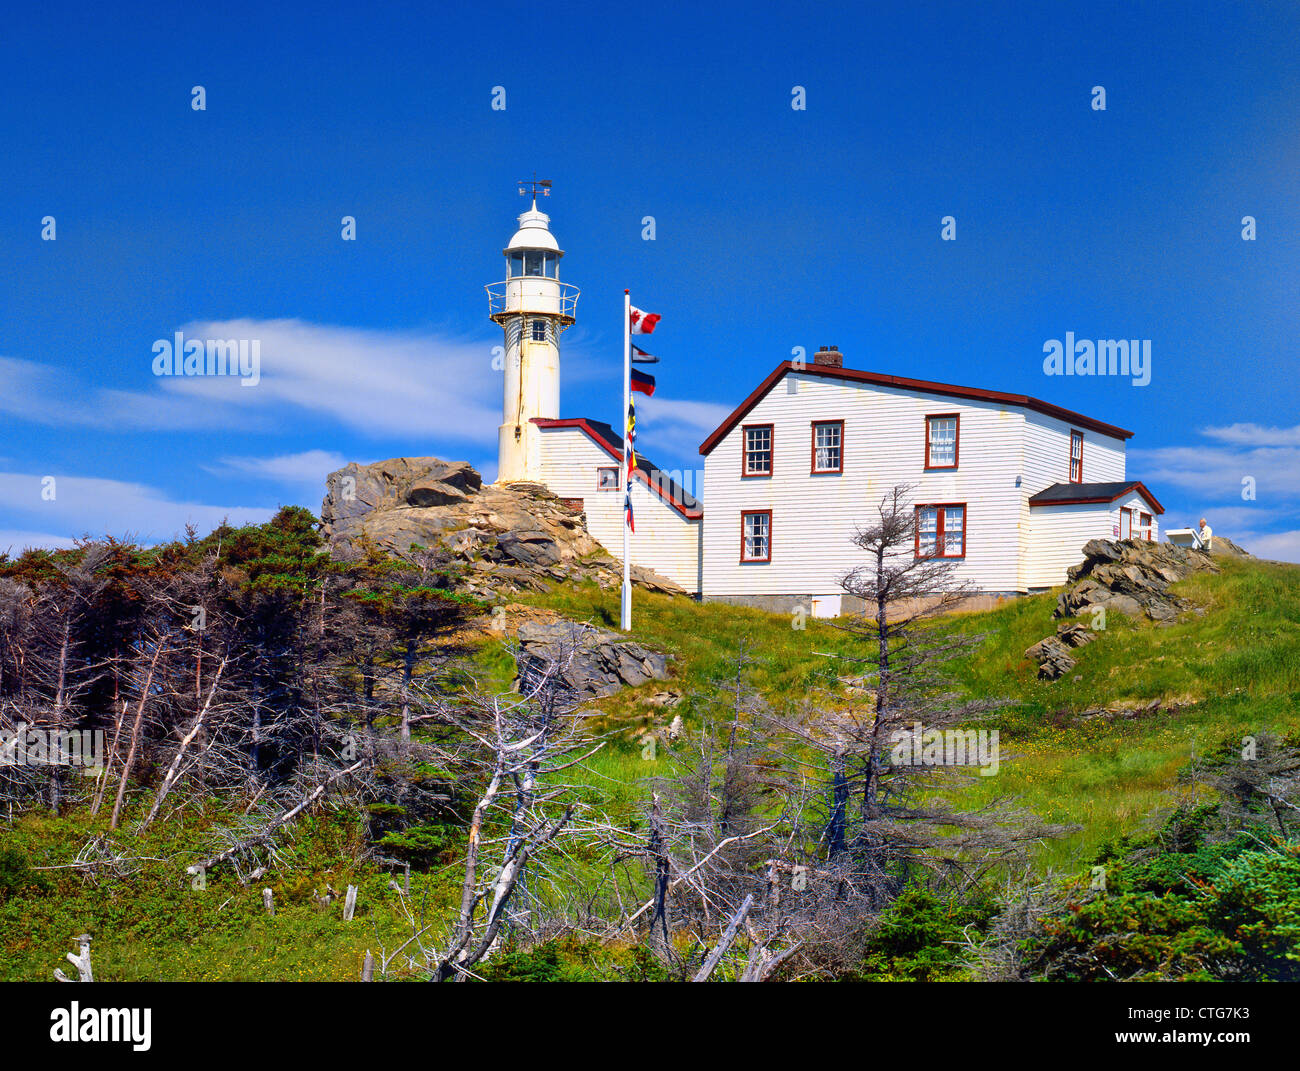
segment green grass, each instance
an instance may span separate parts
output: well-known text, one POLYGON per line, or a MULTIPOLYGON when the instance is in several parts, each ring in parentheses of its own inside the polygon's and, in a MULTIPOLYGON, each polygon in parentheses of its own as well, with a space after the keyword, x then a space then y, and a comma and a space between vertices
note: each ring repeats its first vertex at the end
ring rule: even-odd
MULTIPOLYGON (((1055 630, 1056 592, 1011 601, 994 610, 952 616, 947 626, 982 640, 972 654, 953 664, 955 678, 970 696, 1009 701, 986 725, 999 730, 1003 762, 999 774, 960 788, 955 798, 973 804, 1008 795, 1047 821, 1083 827, 1076 833, 1042 845, 1039 865, 1072 868, 1082 865, 1100 845, 1121 833, 1134 831, 1173 805, 1180 788, 1178 775, 1194 755, 1263 730, 1294 734, 1300 725, 1300 567, 1221 558, 1222 575, 1199 574, 1172 587, 1204 612, 1189 612, 1167 627, 1112 614, 1096 641, 1078 650, 1076 670, 1057 682, 1040 682, 1024 650, 1055 630), (1142 707, 1160 699, 1161 711, 1132 720, 1077 717, 1086 710, 1142 707)), ((634 608, 634 636, 674 654, 672 686, 691 696, 728 677, 742 642, 758 660, 750 679, 776 709, 793 710, 806 703, 844 701, 834 678, 855 673, 853 665, 823 655, 853 655, 860 642, 825 621, 809 620, 798 630, 789 615, 637 592, 634 608)), ((607 628, 617 623, 618 594, 591 586, 553 590, 532 602, 607 628)), ((598 705, 609 724, 626 729, 628 737, 671 716, 643 704, 644 696, 665 687, 658 682, 622 692, 598 705)), ((630 746, 623 757, 603 756, 610 767, 635 776, 643 760, 630 746)), ((697 702, 680 706, 688 722, 700 713, 697 702)))
MULTIPOLYGON (((111 841, 123 851, 154 858, 139 874, 109 879, 66 869, 34 871, 45 887, 0 900, 0 980, 52 980, 55 966, 76 977, 64 954, 76 950, 72 938, 84 932, 92 936, 92 961, 97 981, 350 980, 358 977, 366 950, 396 949, 411 933, 388 873, 350 863, 361 835, 359 818, 342 811, 302 819, 282 846, 294 867, 242 886, 227 866, 212 871, 201 889, 184 870, 211 846, 205 836, 213 822, 230 816, 215 812, 183 827, 153 828, 141 839, 120 830, 111 841), (357 908, 352 922, 342 921, 342 899, 321 906, 312 896, 328 884, 342 893, 348 884, 358 885, 357 908), (276 916, 265 915, 262 888, 273 889, 276 916)), ((57 818, 39 812, 25 815, 0 837, 0 848, 19 847, 33 868, 65 863, 96 830, 83 813, 57 818)), ((411 902, 426 900, 438 915, 451 905, 451 881, 446 873, 412 874, 411 902)))
MULTIPOLYGON (((953 666, 958 684, 973 696, 1008 699, 987 725, 999 729, 1002 758, 1000 774, 962 785, 956 798, 973 806, 996 796, 1011 796, 1045 820, 1082 827, 1075 834, 1042 845, 1037 864, 1077 870, 1104 843, 1148 825, 1185 790, 1178 777, 1193 755, 1265 730, 1294 735, 1300 726, 1300 567, 1223 559, 1221 576, 1197 575, 1174 589, 1204 610, 1164 627, 1111 615, 1106 631, 1077 653, 1078 667, 1061 682, 1039 682, 1023 650, 1055 630, 1055 593, 1010 602, 996 610, 952 617, 946 627, 984 637, 976 651, 953 666), (1159 698, 1162 710, 1133 720, 1077 719, 1085 709, 1142 706, 1159 698)), ((49 890, 12 893, 0 902, 0 979, 49 979, 79 932, 91 932, 97 976, 106 979, 355 979, 366 949, 394 948, 410 934, 385 872, 349 863, 361 846, 361 819, 343 810, 305 818, 289 834, 294 869, 242 887, 227 870, 212 874, 206 891, 193 890, 183 868, 209 846, 208 830, 224 817, 213 803, 205 815, 188 812, 184 823, 158 823, 139 843, 120 835, 124 847, 164 859, 131 878, 97 883, 70 870, 40 870, 49 890), (322 909, 310 897, 328 881, 340 891, 349 881, 361 887, 357 919, 343 924, 339 902, 322 909), (263 914, 260 889, 268 884, 275 890, 277 917, 263 914)), ((792 712, 807 704, 847 702, 837 678, 858 672, 836 656, 852 656, 861 642, 826 621, 809 620, 796 629, 790 616, 637 592, 634 638, 673 654, 672 681, 648 683, 593 704, 595 730, 611 735, 608 744, 583 767, 568 772, 589 802, 630 821, 645 810, 651 778, 669 769, 662 750, 646 758, 641 734, 681 713, 688 726, 698 726, 708 711, 710 690, 731 676, 742 644, 755 660, 748 679, 776 711, 792 712), (668 686, 685 695, 674 709, 650 706, 645 699, 668 686)), ((0 850, 16 846, 35 867, 66 863, 102 825, 79 814, 58 818, 31 813, 0 834, 0 850)), ((609 629, 617 623, 618 595, 591 585, 520 596, 532 603, 609 629)), ((456 894, 452 869, 412 875, 413 901, 427 897, 430 916, 445 918, 456 894)), ((472 662, 482 687, 506 687, 514 669, 501 643, 492 639, 477 650, 472 662)), ((601 864, 570 842, 575 867, 595 880, 601 864)))

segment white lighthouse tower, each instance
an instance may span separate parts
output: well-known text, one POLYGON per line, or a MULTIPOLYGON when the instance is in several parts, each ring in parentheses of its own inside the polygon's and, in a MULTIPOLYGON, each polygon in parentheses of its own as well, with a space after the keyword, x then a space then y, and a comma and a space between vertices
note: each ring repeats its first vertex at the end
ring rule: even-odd
POLYGON ((549 217, 537 209, 537 192, 549 193, 550 181, 532 181, 532 207, 518 217, 519 227, 505 249, 507 276, 504 281, 487 286, 491 319, 503 326, 505 338, 503 420, 499 428, 499 455, 498 482, 539 480, 541 475, 541 430, 530 421, 535 417, 559 418, 559 335, 574 322, 578 289, 559 281, 559 263, 564 254, 548 228, 549 217))

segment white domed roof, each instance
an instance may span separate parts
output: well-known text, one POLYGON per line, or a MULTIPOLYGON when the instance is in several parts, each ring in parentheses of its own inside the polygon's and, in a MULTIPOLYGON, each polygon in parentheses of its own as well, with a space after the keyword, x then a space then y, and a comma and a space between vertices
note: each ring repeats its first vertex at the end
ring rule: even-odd
POLYGON ((549 216, 537 209, 534 201, 533 207, 518 217, 520 227, 511 239, 505 251, 529 249, 561 252, 556 240, 549 230, 549 216))

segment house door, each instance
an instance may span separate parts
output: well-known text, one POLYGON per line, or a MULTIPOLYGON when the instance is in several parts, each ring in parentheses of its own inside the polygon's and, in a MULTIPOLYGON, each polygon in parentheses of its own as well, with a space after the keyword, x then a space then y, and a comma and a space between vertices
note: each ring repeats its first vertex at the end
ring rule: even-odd
POLYGON ((1120 539, 1128 539, 1132 538, 1132 510, 1127 508, 1121 508, 1120 513, 1120 539))

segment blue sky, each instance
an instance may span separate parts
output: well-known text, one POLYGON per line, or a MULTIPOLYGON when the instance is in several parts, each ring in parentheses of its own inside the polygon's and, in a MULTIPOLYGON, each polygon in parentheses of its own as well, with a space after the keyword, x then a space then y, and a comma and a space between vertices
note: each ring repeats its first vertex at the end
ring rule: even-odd
POLYGON ((514 182, 535 172, 556 184, 544 206, 566 254, 564 278, 582 288, 577 325, 563 337, 563 415, 618 419, 621 291, 664 318, 654 337, 659 391, 639 409, 640 445, 665 468, 699 468, 698 443, 793 347, 837 343, 852 367, 1030 394, 1135 430, 1128 468, 1163 500, 1170 528, 1201 516, 1260 554, 1300 561, 1300 390, 1296 385, 1300 266, 1300 9, 1293 4, 715 4, 599 9, 560 3, 406 9, 394 5, 37 7, 7 13, 0 63, 0 549, 106 532, 154 540, 222 519, 262 519, 283 502, 318 508, 325 473, 345 461, 428 454, 468 460, 493 477, 500 388, 483 286, 504 274, 500 253, 523 207, 514 182), (152 344, 175 333, 261 339, 261 383, 154 377, 152 344), (1045 376, 1042 345, 1070 331, 1080 338, 1152 339, 1152 381, 1045 376), (357 241, 340 240, 342 216, 356 217, 357 241), (957 241, 941 241, 941 218, 955 216, 957 241), (206 111, 190 108, 194 85, 206 89, 206 111), (656 241, 642 240, 642 217, 655 217, 656 241), (1241 239, 1245 215, 1256 218, 1257 240, 1241 239), (806 111, 791 108, 793 86, 805 87, 806 111), (493 87, 506 88, 506 110, 492 110, 493 87), (55 217, 55 241, 41 240, 45 216, 55 217), (1106 110, 1091 107, 1096 85, 1106 88, 1106 110), (1242 500, 1244 476, 1255 478, 1256 499, 1242 500))

